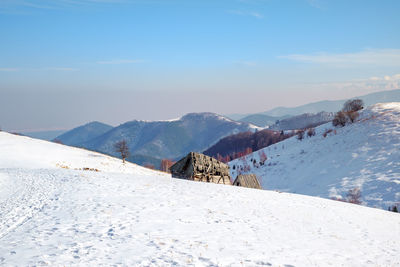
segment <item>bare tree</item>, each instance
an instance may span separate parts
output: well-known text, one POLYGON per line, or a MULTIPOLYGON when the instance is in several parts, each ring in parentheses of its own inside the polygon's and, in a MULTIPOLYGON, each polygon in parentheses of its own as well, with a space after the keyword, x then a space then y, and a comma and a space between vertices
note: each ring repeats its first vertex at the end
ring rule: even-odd
POLYGON ((114 144, 115 152, 117 152, 121 154, 121 157, 123 161, 123 163, 125 163, 125 159, 130 156, 128 145, 126 140, 123 140, 119 141, 114 144))
POLYGON ((360 204, 362 203, 361 198, 361 192, 360 188, 357 187, 357 188, 350 189, 347 194, 347 201, 350 203, 356 204, 360 204))
POLYGON ((359 99, 350 99, 344 103, 342 111, 347 112, 358 111, 364 108, 364 104, 363 100, 359 99))

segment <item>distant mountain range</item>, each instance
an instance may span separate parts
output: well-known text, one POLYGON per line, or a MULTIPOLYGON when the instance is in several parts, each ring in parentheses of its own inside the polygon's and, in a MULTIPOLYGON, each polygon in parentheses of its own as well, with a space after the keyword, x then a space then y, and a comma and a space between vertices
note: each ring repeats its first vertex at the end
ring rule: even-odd
MULTIPOLYGON (((332 101, 329 100, 321 101, 299 106, 290 108, 291 107, 279 107, 263 112, 252 114, 238 114, 226 115, 233 119, 244 121, 250 121, 246 118, 254 119, 254 115, 266 115, 270 117, 276 117, 291 116, 298 115, 306 113, 318 113, 322 111, 329 112, 335 112, 342 108, 344 103, 347 99, 332 101)), ((378 103, 389 102, 400 102, 400 89, 395 90, 385 91, 373 93, 362 96, 356 97, 362 99, 367 107, 368 106, 378 103)))
POLYGON ((253 115, 249 115, 241 119, 239 119, 239 121, 251 123, 257 126, 262 127, 266 127, 266 126, 274 124, 277 120, 281 120, 290 117, 289 115, 276 117, 263 114, 251 114, 253 115))
POLYGON ((107 132, 113 128, 112 126, 100 122, 94 121, 96 122, 91 122, 73 129, 55 138, 60 141, 64 144, 72 146, 83 146, 84 143, 89 141, 107 132))
POLYGON ((49 141, 66 132, 66 130, 54 130, 52 131, 45 131, 27 132, 21 132, 21 134, 27 136, 38 139, 45 140, 49 141))
MULTIPOLYGON (((315 126, 331 120, 333 116, 332 112, 340 110, 345 100, 336 101, 322 101, 293 108, 277 108, 263 113, 247 115, 238 122, 213 113, 190 113, 179 119, 164 121, 142 121, 134 120, 115 127, 99 122, 94 122, 75 128, 55 138, 65 144, 82 147, 111 155, 118 156, 114 151, 114 143, 122 139, 127 139, 131 155, 127 160, 140 164, 150 163, 157 167, 163 157, 173 160, 177 159, 191 151, 201 152, 217 143, 220 139, 233 134, 249 131, 261 130, 260 126, 279 131, 303 128, 309 126, 315 126)), ((400 101, 400 89, 370 94, 359 97, 364 100, 366 106, 379 102, 385 102, 400 101)))
POLYGON ((173 159, 177 159, 191 151, 196 151, 200 152, 206 149, 224 137, 235 133, 258 130, 259 128, 251 124, 244 122, 238 122, 213 113, 190 113, 179 119, 167 121, 140 121, 136 120, 125 123, 117 127, 114 127, 96 122, 87 124, 74 129, 56 138, 65 144, 82 147, 116 156, 119 156, 114 150, 114 144, 121 139, 127 140, 131 154, 131 156, 128 160, 141 164, 149 163, 156 165, 164 158, 173 159))
POLYGON ((269 129, 278 131, 283 130, 290 130, 301 129, 319 126, 320 125, 333 120, 335 113, 331 112, 321 112, 314 114, 310 113, 306 113, 290 117, 280 120, 278 120, 273 124, 268 127, 269 129))

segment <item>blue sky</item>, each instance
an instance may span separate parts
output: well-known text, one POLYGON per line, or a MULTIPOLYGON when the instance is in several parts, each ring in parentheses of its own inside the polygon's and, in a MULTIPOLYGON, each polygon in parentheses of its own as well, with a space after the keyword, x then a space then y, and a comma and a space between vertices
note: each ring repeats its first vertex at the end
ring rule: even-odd
POLYGON ((95 0, 1 0, 0 5, 0 124, 5 129, 24 130, 67 128, 93 120, 114 124, 134 119, 165 119, 180 116, 187 112, 210 111, 225 114, 259 112, 278 106, 293 106, 324 99, 340 99, 377 91, 399 88, 400 81, 400 1, 300 0, 175 1, 95 0), (72 109, 79 110, 79 114, 73 115, 72 109), (45 108, 50 101, 54 106, 45 108))

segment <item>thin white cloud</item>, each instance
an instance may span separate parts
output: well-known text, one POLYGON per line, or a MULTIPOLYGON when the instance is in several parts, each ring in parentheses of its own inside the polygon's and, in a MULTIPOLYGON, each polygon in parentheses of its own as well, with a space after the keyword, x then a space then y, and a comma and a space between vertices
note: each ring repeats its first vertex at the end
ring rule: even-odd
POLYGON ((303 54, 295 54, 278 57, 283 58, 295 61, 307 63, 321 64, 325 65, 344 66, 353 66, 364 65, 368 64, 372 66, 391 66, 400 67, 400 49, 369 49, 358 52, 352 53, 345 53, 337 54, 327 53, 303 54))
POLYGON ((124 64, 141 63, 145 61, 139 59, 135 60, 127 59, 118 59, 116 60, 101 61, 95 62, 98 64, 104 64, 113 65, 124 64))
POLYGON ((12 72, 19 71, 19 69, 17 68, 0 68, 0 72, 12 72))
POLYGON ((263 19, 264 17, 263 15, 258 12, 254 11, 250 11, 234 10, 228 10, 227 12, 230 14, 238 15, 243 16, 250 16, 259 19, 263 19))
POLYGON ((309 84, 309 86, 320 89, 322 88, 325 89, 334 90, 348 93, 350 92, 363 93, 367 93, 381 91, 389 90, 400 89, 400 74, 393 74, 395 75, 375 76, 364 79, 353 80, 349 81, 333 82, 317 83, 309 84))

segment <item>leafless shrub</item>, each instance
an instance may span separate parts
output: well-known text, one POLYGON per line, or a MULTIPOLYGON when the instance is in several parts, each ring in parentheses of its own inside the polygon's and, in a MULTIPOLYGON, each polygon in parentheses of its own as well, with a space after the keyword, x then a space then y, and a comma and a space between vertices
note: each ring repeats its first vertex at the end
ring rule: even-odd
POLYGON ((297 131, 296 136, 297 134, 297 139, 301 141, 302 140, 304 139, 304 132, 306 131, 302 130, 298 130, 300 131, 297 131))
POLYGON ((340 111, 336 113, 334 118, 332 122, 332 125, 336 127, 339 126, 344 127, 346 125, 347 119, 345 113, 342 111, 340 111))
POLYGON ((356 111, 347 111, 349 112, 345 112, 345 113, 347 117, 351 123, 355 123, 353 122, 359 117, 359 113, 356 111))
POLYGON ((310 137, 315 136, 316 132, 315 134, 315 129, 313 128, 309 128, 307 131, 307 136, 310 137))
POLYGON ((324 139, 326 137, 328 137, 326 136, 334 130, 331 129, 326 129, 323 134, 324 139))
POLYGON ((360 204, 362 203, 361 198, 361 192, 360 188, 357 187, 357 188, 350 189, 347 194, 347 202, 355 204, 360 204))
POLYGON ((364 105, 364 104, 363 100, 359 99, 350 99, 344 103, 342 111, 346 112, 350 112, 355 111, 355 112, 360 110, 363 109, 364 105))

